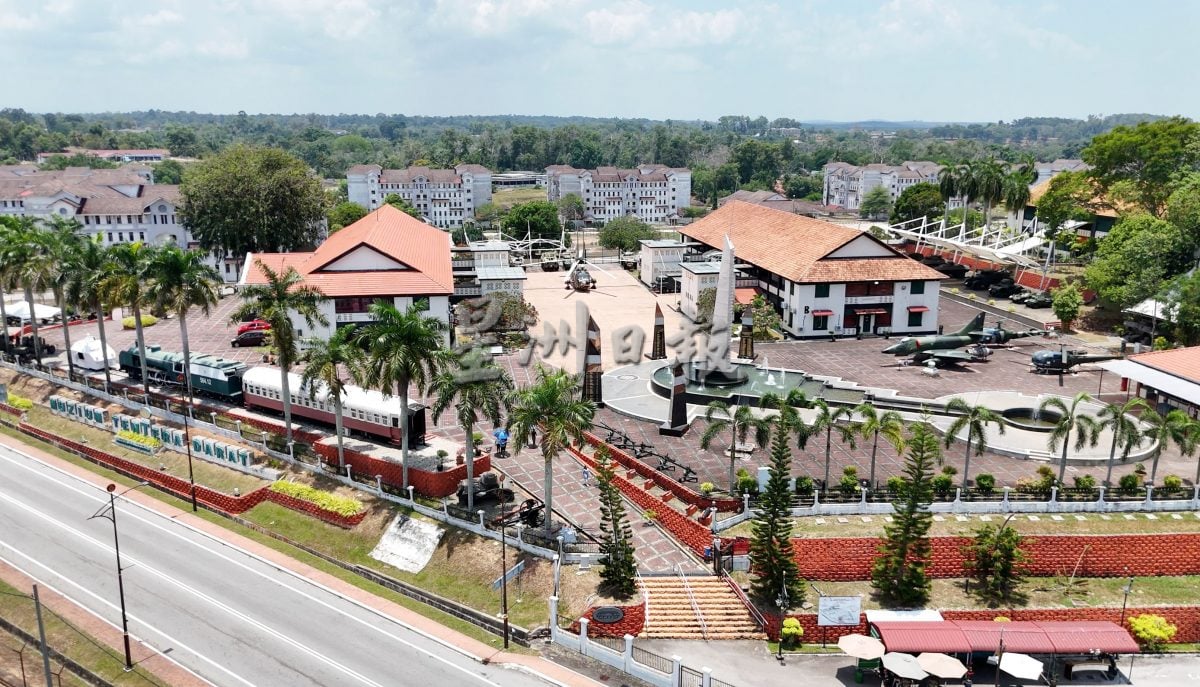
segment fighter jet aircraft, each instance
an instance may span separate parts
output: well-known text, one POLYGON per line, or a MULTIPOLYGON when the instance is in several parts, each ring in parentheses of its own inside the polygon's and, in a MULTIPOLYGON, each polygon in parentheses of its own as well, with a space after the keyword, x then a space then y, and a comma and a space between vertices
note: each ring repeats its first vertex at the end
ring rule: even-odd
POLYGON ((1068 350, 1064 347, 1061 351, 1047 350, 1041 350, 1032 355, 1031 361, 1035 371, 1039 373, 1057 373, 1061 374, 1080 364, 1106 361, 1123 358, 1121 355, 1110 355, 1090 354, 1083 350, 1068 350))
POLYGON ((919 363, 929 360, 939 363, 944 362, 966 362, 979 361, 990 355, 991 350, 976 341, 978 335, 982 333, 985 314, 981 312, 954 334, 932 335, 917 337, 907 337, 883 350, 883 353, 899 356, 912 355, 912 363, 919 363))
POLYGON ((1030 329, 1023 331, 1013 331, 1005 329, 1002 320, 994 327, 988 327, 976 332, 971 332, 970 334, 976 342, 987 345, 1002 345, 1016 339, 1040 335, 1046 333, 1042 330, 1034 329, 1030 329))

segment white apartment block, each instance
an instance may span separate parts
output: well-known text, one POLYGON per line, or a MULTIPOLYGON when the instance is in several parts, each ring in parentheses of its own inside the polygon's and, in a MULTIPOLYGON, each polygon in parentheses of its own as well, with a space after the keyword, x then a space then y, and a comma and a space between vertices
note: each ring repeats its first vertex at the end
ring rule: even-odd
POLYGON ((634 216, 647 223, 664 223, 678 219, 680 209, 691 205, 691 170, 648 163, 633 169, 620 169, 613 167, 601 167, 594 170, 583 170, 564 165, 548 166, 546 184, 548 201, 554 202, 569 194, 576 194, 582 199, 585 207, 585 221, 603 223, 621 216, 634 216))
POLYGON ((371 211, 379 208, 387 196, 393 194, 399 195, 419 210, 430 224, 443 228, 459 228, 464 222, 473 220, 476 208, 492 200, 492 172, 480 165, 464 164, 451 169, 435 169, 417 166, 396 170, 385 170, 377 165, 358 165, 350 168, 347 173, 348 199, 371 211))
MULTIPOLYGON (((861 167, 841 162, 827 163, 824 168, 824 181, 823 204, 843 207, 848 210, 858 210, 866 194, 876 187, 882 186, 886 188, 894 202, 909 186, 920 183, 930 183, 937 184, 942 165, 927 161, 907 161, 899 165, 870 164, 861 167)), ((951 209, 963 206, 960 199, 952 199, 950 203, 951 209)))
MULTIPOLYGON (((38 171, 31 166, 17 165, 0 167, 0 214, 49 218, 55 216, 78 221, 83 234, 97 237, 106 246, 137 242, 160 245, 172 242, 182 247, 196 247, 196 241, 176 217, 181 195, 177 185, 152 184, 149 168, 135 165, 114 169, 69 168, 61 171, 38 171)), ((214 258, 209 261, 227 283, 236 282, 239 277, 236 259, 218 260, 214 258)))

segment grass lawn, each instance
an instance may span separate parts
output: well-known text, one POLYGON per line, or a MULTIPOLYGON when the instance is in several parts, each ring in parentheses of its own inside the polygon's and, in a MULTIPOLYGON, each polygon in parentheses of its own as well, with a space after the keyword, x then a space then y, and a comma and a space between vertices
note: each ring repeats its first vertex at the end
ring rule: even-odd
MULTIPOLYGON (((1074 514, 1061 514, 1062 520, 1053 520, 1051 515, 1039 514, 1035 522, 1025 514, 1015 515, 1009 523, 1023 534, 1034 535, 1187 533, 1200 531, 1200 513, 1180 512, 1178 520, 1169 513, 1157 513, 1155 519, 1147 519, 1145 514, 1135 513, 1132 520, 1119 513, 1108 514, 1108 521, 1094 513, 1081 514, 1086 520, 1077 520, 1074 514)), ((836 516, 820 518, 804 517, 793 519, 793 536, 813 538, 828 537, 882 537, 885 522, 882 516, 869 516, 872 522, 862 522, 862 516, 846 516, 847 523, 839 523, 836 516), (818 524, 817 519, 825 520, 823 524, 818 524)), ((930 531, 930 536, 973 536, 974 530, 987 523, 976 516, 969 516, 966 522, 959 521, 952 515, 944 515, 942 522, 934 521, 930 531)), ((723 536, 751 536, 752 521, 746 521, 722 533, 723 536)), ((990 524, 1000 524, 1006 516, 992 514, 990 524)))
POLYGON ((547 201, 547 191, 543 188, 535 188, 523 187, 498 190, 493 192, 492 202, 505 211, 515 205, 532 201, 547 201))
MULTIPOLYGON (((48 645, 115 685, 167 685, 143 666, 136 666, 132 673, 124 672, 124 659, 120 653, 68 624, 43 604, 43 616, 48 645)), ((33 602, 28 590, 18 590, 0 581, 0 616, 32 635, 37 636, 36 617, 33 602)), ((20 664, 17 653, 24 642, 0 629, 0 677, 14 684, 21 684, 20 664)), ((24 651, 25 678, 30 685, 45 684, 40 652, 36 645, 26 645, 24 651)), ((63 669, 61 685, 73 687, 89 684, 63 669)), ((51 672, 55 673, 61 666, 51 658, 51 672)))
MULTIPOLYGON (((188 465, 187 456, 164 448, 153 455, 148 455, 122 447, 113 442, 113 434, 70 419, 54 415, 46 407, 36 406, 29 413, 30 422, 36 426, 60 436, 74 440, 84 439, 91 445, 123 458, 157 470, 162 466, 166 466, 164 472, 186 480, 188 476, 188 465)), ((230 495, 235 487, 246 493, 268 484, 265 480, 197 458, 192 459, 196 483, 230 495)))

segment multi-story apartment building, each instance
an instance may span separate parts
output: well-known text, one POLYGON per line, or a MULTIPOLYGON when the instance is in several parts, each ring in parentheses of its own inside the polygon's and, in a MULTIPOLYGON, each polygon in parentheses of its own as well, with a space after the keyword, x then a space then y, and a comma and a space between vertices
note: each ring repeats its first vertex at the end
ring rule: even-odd
POLYGON ((394 170, 385 170, 377 165, 358 165, 350 168, 347 173, 348 199, 370 210, 378 209, 388 195, 396 194, 417 208, 430 223, 441 228, 459 228, 466 221, 473 220, 476 208, 492 200, 492 175, 490 170, 479 165, 463 164, 451 169, 435 169, 417 166, 394 170))
MULTIPOLYGON (((116 169, 69 168, 59 171, 39 171, 29 165, 0 166, 0 214, 43 218, 58 217, 79 221, 84 234, 97 237, 104 245, 139 242, 157 245, 173 242, 182 247, 193 247, 198 244, 179 221, 176 212, 181 200, 178 185, 152 184, 149 168, 131 165, 116 169)), ((211 261, 226 282, 236 282, 238 278, 237 259, 231 258, 211 261)))
POLYGON ((43 164, 53 157, 64 155, 70 156, 79 155, 93 157, 115 163, 160 162, 169 157, 169 151, 165 149, 90 149, 74 147, 67 147, 64 152, 42 152, 37 155, 37 164, 43 164))
POLYGON ((554 202, 569 194, 576 194, 583 200, 585 211, 584 221, 603 223, 618 217, 629 215, 649 223, 669 222, 678 219, 680 209, 690 206, 691 182, 690 170, 655 164, 646 164, 633 169, 619 169, 615 167, 601 167, 594 170, 583 170, 564 165, 548 166, 546 184, 548 200, 554 202))

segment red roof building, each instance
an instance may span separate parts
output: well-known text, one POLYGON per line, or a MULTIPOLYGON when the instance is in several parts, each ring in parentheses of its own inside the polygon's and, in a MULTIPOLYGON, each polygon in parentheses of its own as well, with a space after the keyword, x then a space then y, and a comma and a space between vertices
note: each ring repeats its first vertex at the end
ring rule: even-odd
POLYGON ((798 337, 820 337, 891 333, 912 334, 937 331, 940 282, 945 275, 899 252, 865 232, 852 228, 732 199, 722 207, 694 223, 680 228, 680 234, 700 244, 701 252, 722 248, 726 235, 732 241, 740 275, 738 286, 747 289, 746 278, 758 281, 754 286, 780 312, 786 332, 798 337))
MULTIPOLYGON (((454 292, 449 233, 425 223, 389 205, 384 205, 356 222, 334 233, 315 251, 308 253, 248 253, 240 284, 261 284, 267 281, 262 265, 278 273, 294 268, 308 285, 315 287, 329 298, 322 307, 330 326, 304 332, 301 336, 326 336, 334 326, 370 322, 369 306, 378 299, 392 301, 398 308, 405 309, 414 304, 424 308, 430 316, 446 322, 449 315, 449 298, 454 292)), ((307 324, 296 321, 297 330, 303 330, 307 324)))

